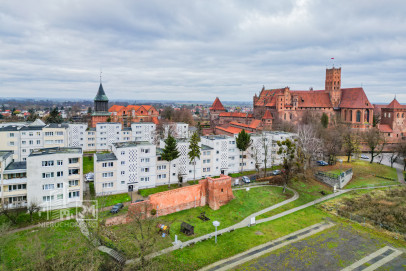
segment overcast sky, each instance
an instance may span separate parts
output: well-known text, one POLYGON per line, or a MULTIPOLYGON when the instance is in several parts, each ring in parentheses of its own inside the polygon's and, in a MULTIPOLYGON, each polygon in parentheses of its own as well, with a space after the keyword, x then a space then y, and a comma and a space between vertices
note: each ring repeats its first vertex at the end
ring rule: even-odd
POLYGON ((342 67, 342 88, 363 86, 371 102, 390 102, 396 93, 400 102, 406 103, 406 1, 345 0, 251 1, 188 0, 182 1, 164 0, 160 1, 86 0, 12 1, 0 0, 0 97, 94 98, 98 88, 101 68, 104 88, 109 99, 200 100, 213 101, 217 95, 222 100, 251 101, 254 94, 259 92, 264 84, 266 88, 278 88, 288 86, 293 90, 324 89, 325 68, 334 64, 342 67))

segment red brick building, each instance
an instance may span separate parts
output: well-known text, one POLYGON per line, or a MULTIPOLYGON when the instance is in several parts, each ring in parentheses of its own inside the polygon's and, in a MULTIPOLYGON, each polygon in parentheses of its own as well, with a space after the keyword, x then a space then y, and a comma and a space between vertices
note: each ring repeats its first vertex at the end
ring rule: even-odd
POLYGON ((278 120, 287 121, 295 123, 300 122, 306 112, 311 112, 321 115, 326 112, 330 120, 338 119, 354 128, 358 128, 363 129, 372 127, 373 115, 373 107, 370 103, 362 88, 341 88, 341 68, 334 68, 326 69, 325 90, 315 90, 301 91, 291 90, 287 87, 279 89, 270 89, 266 90, 264 86, 258 96, 256 93, 253 99, 254 109, 254 118, 264 120, 269 119, 267 125, 271 125, 271 122, 278 120))
POLYGON ((375 105, 376 114, 380 114, 380 124, 378 124, 379 130, 384 134, 386 139, 388 143, 396 143, 402 140, 406 139, 406 130, 405 126, 406 122, 406 105, 402 105, 397 101, 396 96, 391 103, 387 105, 375 105))
POLYGON ((131 123, 140 122, 152 122, 156 124, 159 123, 158 119, 159 113, 153 106, 149 105, 129 105, 125 107, 120 105, 114 105, 108 110, 111 115, 111 122, 117 122, 121 123, 125 127, 131 127, 131 123))

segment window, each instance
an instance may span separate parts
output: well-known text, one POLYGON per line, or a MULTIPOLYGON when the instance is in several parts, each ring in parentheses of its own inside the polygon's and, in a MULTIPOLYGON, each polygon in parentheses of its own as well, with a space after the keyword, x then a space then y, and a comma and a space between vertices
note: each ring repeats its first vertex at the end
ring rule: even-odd
POLYGON ((58 194, 57 197, 58 200, 63 199, 63 194, 58 194))
POLYGON ((25 145, 26 143, 26 141, 22 141, 22 145, 25 145))
POLYGON ((112 188, 114 184, 112 183, 114 182, 111 182, 107 183, 103 183, 102 186, 104 188, 112 188))
POLYGON ((69 192, 69 198, 74 198, 79 197, 79 191, 74 191, 76 192, 69 192))
POLYGON ((361 111, 358 110, 356 113, 356 122, 361 122, 361 111))
POLYGON ((45 173, 42 173, 42 178, 53 178, 54 176, 54 172, 49 172, 45 173))
POLYGON ((9 185, 9 191, 22 190, 26 189, 26 184, 20 184, 16 185, 9 185))
POLYGON ((141 168, 141 172, 149 172, 149 168, 141 168))
POLYGON ((125 184, 125 181, 121 181, 121 184, 125 184))
POLYGON ((141 177, 142 178, 139 180, 144 181, 148 182, 149 181, 149 177, 141 177))
POLYGON ((125 161, 121 161, 121 165, 125 165, 125 161))
POLYGON ((14 137, 15 134, 14 133, 10 133, 9 136, 10 137, 14 137))
POLYGON ((144 153, 148 153, 151 151, 148 149, 141 149, 141 152, 144 153))
POLYGON ((69 187, 76 186, 80 185, 79 184, 79 180, 70 180, 69 183, 69 187))
POLYGON ((63 165, 63 160, 57 160, 57 165, 59 166, 63 165))
POLYGON ((121 175, 125 175, 125 171, 121 171, 121 175))
POLYGON ((57 188, 63 188, 63 183, 57 183, 57 188))
POLYGON ((40 145, 41 143, 40 139, 39 141, 38 139, 36 142, 37 145, 40 145))
POLYGON ((47 184, 43 185, 43 190, 50 190, 54 189, 54 184, 47 184))
POLYGON ((69 158, 69 164, 78 163, 79 162, 79 158, 69 158))
POLYGON ((53 132, 45 132, 45 136, 53 136, 53 132))
POLYGON ((63 171, 58 171, 57 173, 57 177, 62 177, 63 175, 63 171))
POLYGON ((10 141, 9 144, 9 146, 14 146, 15 145, 14 141, 10 141))
POLYGON ((54 196, 53 195, 51 196, 43 196, 43 202, 48 202, 52 200, 54 200, 54 196))
POLYGON ((121 151, 121 155, 125 155, 125 151, 121 151))
POLYGON ((106 173, 102 173, 103 178, 113 177, 113 172, 104 172, 106 173))
POLYGON ((52 160, 48 161, 42 161, 42 165, 43 167, 54 166, 54 161, 52 160))
POLYGON ((33 132, 30 132, 29 135, 30 137, 33 136, 33 132))
POLYGON ((103 164, 102 162, 102 167, 113 167, 113 162, 104 162, 103 164))
POLYGON ((79 169, 69 169, 69 176, 72 175, 80 174, 79 173, 79 169))
POLYGON ((61 136, 65 135, 64 134, 64 132, 63 131, 60 131, 56 132, 56 135, 61 136))
POLYGON ((25 153, 26 153, 27 150, 26 149, 22 149, 22 152, 25 153))

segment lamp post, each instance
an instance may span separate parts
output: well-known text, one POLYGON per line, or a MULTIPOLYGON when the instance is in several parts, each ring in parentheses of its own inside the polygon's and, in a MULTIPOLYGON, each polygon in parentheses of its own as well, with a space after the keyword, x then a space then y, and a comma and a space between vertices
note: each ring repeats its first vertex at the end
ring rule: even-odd
POLYGON ((220 222, 216 221, 214 221, 213 224, 214 227, 215 225, 215 243, 217 243, 217 228, 220 224, 220 222))

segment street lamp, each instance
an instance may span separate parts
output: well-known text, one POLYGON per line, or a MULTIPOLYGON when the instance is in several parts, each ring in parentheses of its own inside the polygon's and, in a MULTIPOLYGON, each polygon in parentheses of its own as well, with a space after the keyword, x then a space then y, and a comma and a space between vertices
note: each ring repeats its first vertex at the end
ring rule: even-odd
POLYGON ((217 228, 220 224, 220 222, 216 221, 214 221, 213 224, 214 227, 215 225, 215 243, 217 243, 217 228))

